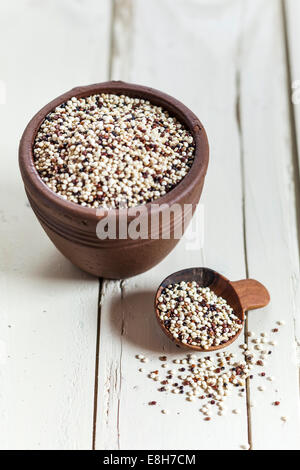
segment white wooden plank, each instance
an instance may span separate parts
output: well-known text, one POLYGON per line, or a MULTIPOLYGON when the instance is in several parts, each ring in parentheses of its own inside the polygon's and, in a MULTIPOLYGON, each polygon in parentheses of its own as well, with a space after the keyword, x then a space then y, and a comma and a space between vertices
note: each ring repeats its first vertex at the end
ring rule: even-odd
POLYGON ((79 271, 59 254, 44 234, 27 203, 18 170, 17 155, 18 141, 29 118, 50 99, 75 86, 107 79, 109 42, 110 2, 93 0, 78 2, 67 0, 48 0, 43 2, 23 0, 0 3, 0 78, 7 88, 7 97, 0 105, 0 153, 1 157, 0 192, 1 245, 0 256, 0 338, 1 342, 0 389, 0 448, 5 449, 63 449, 92 448, 94 382, 97 318, 98 281, 79 271))
MULTIPOLYGON (((287 48, 287 56, 289 68, 289 77, 290 83, 288 84, 289 88, 292 110, 292 123, 293 127, 292 138, 295 141, 292 149, 295 154, 293 163, 296 171, 298 170, 299 177, 295 182, 296 189, 295 193, 298 200, 298 221, 300 216, 300 143, 300 54, 300 33, 299 29, 300 13, 300 2, 296 0, 286 0, 283 3, 283 9, 286 32, 287 48)), ((296 333, 298 342, 298 361, 300 364, 300 322, 299 318, 295 318, 296 333)))
MULTIPOLYGON (((164 337, 154 319, 153 300, 155 290, 162 279, 168 274, 184 267, 205 264, 222 272, 232 279, 245 278, 243 237, 242 196, 239 139, 235 113, 236 97, 236 54, 240 30, 241 3, 229 1, 152 1, 150 2, 134 2, 131 17, 132 24, 128 24, 128 18, 122 22, 122 9, 128 2, 116 2, 121 11, 117 16, 115 55, 112 65, 114 77, 157 87, 183 100, 202 120, 207 130, 211 147, 211 159, 202 201, 205 205, 205 244, 203 250, 187 250, 184 239, 161 264, 147 273, 119 284, 107 282, 102 298, 98 409, 96 447, 108 449, 152 448, 161 449, 239 449, 241 445, 248 442, 246 400, 241 398, 228 402, 229 409, 240 407, 243 413, 237 416, 217 417, 207 424, 199 412, 199 403, 189 403, 175 396, 162 396, 150 380, 137 371, 141 364, 134 358, 137 353, 143 352, 151 359, 145 370, 151 370, 161 367, 157 357, 164 351, 171 358, 185 355, 164 337), (122 33, 131 46, 130 51, 122 49, 122 33), (172 412, 166 417, 160 413, 160 409, 165 407, 172 412), (151 400, 158 400, 159 406, 150 408, 147 404, 151 400), (220 211, 220 199, 225 209, 220 211), (130 37, 128 30, 134 32, 130 37)), ((239 354, 237 343, 232 349, 239 354)))
POLYGON ((244 154, 245 184, 246 235, 249 273, 249 277, 256 277, 268 286, 272 300, 270 306, 261 311, 249 313, 249 330, 268 332, 270 337, 278 341, 278 345, 266 364, 267 374, 275 376, 276 381, 271 383, 265 380, 266 389, 264 393, 256 389, 264 379, 257 377, 251 383, 250 398, 257 403, 257 407, 251 409, 252 440, 254 449, 300 449, 300 426, 298 374, 295 351, 295 321, 299 311, 299 254, 297 250, 297 240, 293 180, 290 130, 289 125, 288 88, 280 1, 253 0, 248 2, 243 14, 244 20, 243 36, 241 40, 240 83, 241 123, 244 154), (277 334, 269 332, 281 318, 287 323, 277 334), (279 418, 284 415, 288 415, 288 423, 283 423, 279 418), (282 404, 277 407, 271 405, 276 399, 282 404))
POLYGON ((294 111, 296 119, 296 128, 298 144, 298 148, 299 150, 300 128, 300 72, 299 41, 300 2, 296 0, 285 0, 284 4, 284 8, 287 32, 289 60, 291 71, 291 80, 290 87, 291 99, 294 106, 294 111))

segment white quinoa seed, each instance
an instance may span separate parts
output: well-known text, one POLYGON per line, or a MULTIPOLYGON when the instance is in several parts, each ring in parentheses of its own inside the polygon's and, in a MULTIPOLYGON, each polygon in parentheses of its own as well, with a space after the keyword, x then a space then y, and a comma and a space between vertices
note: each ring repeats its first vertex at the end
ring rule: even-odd
MULTIPOLYGON (((166 378, 161 381, 161 385, 158 390, 166 392, 170 391, 176 395, 184 394, 187 401, 193 402, 197 398, 206 401, 204 405, 200 410, 205 416, 210 416, 214 405, 223 415, 226 408, 223 403, 224 398, 231 395, 226 388, 233 387, 235 383, 237 387, 244 387, 245 381, 249 374, 250 369, 247 364, 247 360, 237 363, 232 357, 232 353, 220 353, 216 360, 210 357, 203 357, 193 361, 189 355, 187 359, 180 359, 177 372, 175 369, 166 371, 166 378), (173 375, 169 372, 174 372, 177 378, 173 380, 173 375), (185 374, 177 374, 183 370, 185 374), (197 363, 196 367, 192 362, 197 363)), ((148 375, 152 378, 157 377, 157 370, 148 375)))
MULTIPOLYGON (((177 396, 181 395, 185 400, 193 402, 196 398, 201 405, 199 410, 208 420, 212 414, 222 416, 226 413, 226 408, 223 402, 236 391, 238 396, 245 397, 245 387, 246 379, 253 378, 251 370, 258 367, 258 375, 262 377, 266 380, 273 381, 274 377, 266 375, 265 369, 260 368, 267 363, 261 360, 257 361, 251 347, 247 350, 243 348, 239 355, 225 351, 220 351, 210 356, 203 354, 199 356, 192 354, 188 354, 184 357, 172 359, 172 362, 176 368, 170 369, 160 369, 160 373, 164 373, 165 377, 160 377, 157 370, 148 374, 155 380, 159 380, 160 384, 158 390, 161 392, 170 392, 177 396), (240 354, 245 358, 241 359, 240 354)), ((232 414, 238 414, 242 411, 238 409, 232 409, 232 414)), ((182 290, 186 291, 185 296, 188 296, 188 289, 181 285, 182 290)), ((257 388, 263 392, 267 388, 262 385, 257 388)), ((257 404, 252 400, 249 405, 254 408, 257 404)), ((285 416, 280 418, 284 421, 288 420, 285 416)))
MULTIPOLYGON (((200 286, 195 282, 183 282, 167 286, 163 290, 157 304, 160 319, 163 324, 175 338, 186 344, 198 345, 204 349, 214 346, 221 345, 227 342, 241 330, 242 326, 242 322, 235 314, 233 310, 222 297, 218 297, 212 290, 200 286)), ((197 362, 190 356, 188 360, 181 360, 182 364, 197 362)), ((249 347, 243 343, 242 348, 245 350, 249 347)), ((219 353, 219 358, 223 353, 219 353)))
POLYGON ((246 444, 242 444, 241 447, 243 450, 249 450, 250 449, 250 445, 248 443, 246 444))
POLYGON ((79 98, 74 97, 58 106, 48 114, 38 130, 33 149, 35 166, 41 178, 50 189, 67 200, 83 206, 108 208, 131 207, 153 201, 164 195, 180 182, 188 172, 193 162, 195 150, 193 136, 179 121, 165 110, 143 99, 133 98, 124 95, 103 94, 79 98))

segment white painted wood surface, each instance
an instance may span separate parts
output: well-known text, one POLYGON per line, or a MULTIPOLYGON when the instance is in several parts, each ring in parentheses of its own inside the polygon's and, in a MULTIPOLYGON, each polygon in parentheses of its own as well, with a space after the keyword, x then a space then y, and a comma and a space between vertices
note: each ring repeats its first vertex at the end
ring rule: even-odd
POLYGON ((280 2, 250 1, 251 2, 153 1, 145 5, 138 1, 131 3, 131 16, 122 14, 126 2, 117 2, 121 12, 116 15, 114 56, 112 62, 113 77, 154 86, 179 97, 199 115, 207 129, 211 146, 211 159, 202 201, 205 207, 205 243, 204 250, 188 251, 182 241, 170 256, 150 272, 123 283, 106 283, 102 298, 100 342, 99 387, 99 402, 106 396, 103 407, 99 406, 97 425, 97 448, 158 448, 239 449, 242 444, 249 442, 252 448, 299 448, 299 419, 297 369, 294 338, 294 319, 299 303, 296 289, 299 273, 292 177, 289 173, 291 159, 284 48, 280 2), (265 394, 257 392, 258 380, 250 381, 248 401, 256 399, 257 408, 249 408, 249 418, 243 398, 229 404, 229 410, 238 407, 242 409, 242 415, 216 418, 208 424, 198 412, 199 403, 187 403, 177 397, 162 397, 137 369, 139 365, 134 357, 137 352, 143 352, 152 359, 146 370, 159 368, 158 354, 163 350, 172 358, 181 355, 161 334, 153 318, 152 305, 155 289, 166 274, 196 264, 210 266, 234 279, 245 277, 246 273, 263 281, 270 289, 273 301, 270 307, 249 316, 249 327, 258 332, 271 329, 280 316, 288 322, 280 338, 280 344, 266 370, 278 379, 265 394), (146 404, 152 399, 157 400, 160 408, 167 407, 172 412, 166 417, 146 404), (290 416, 290 424, 284 424, 280 419, 281 413, 290 416), (278 396, 283 406, 278 409, 271 405, 278 396), (122 36, 131 47, 122 49, 122 36), (226 209, 220 210, 220 199, 226 209), (133 428, 140 432, 127 432, 133 428), (239 106, 240 120, 236 114, 239 106))
POLYGON ((257 387, 261 384, 262 380, 256 377, 251 381, 250 398, 256 402, 257 406, 251 409, 251 423, 253 447, 257 449, 283 449, 298 448, 300 443, 299 416, 299 378, 296 361, 295 322, 300 308, 299 295, 299 258, 297 240, 293 178, 291 170, 292 160, 288 88, 280 2, 266 2, 256 0, 250 2, 244 12, 244 32, 241 42, 240 81, 241 128, 243 147, 245 190, 246 241, 249 277, 256 277, 268 286, 272 301, 267 308, 249 314, 248 324, 250 330, 265 331, 270 339, 274 339, 279 342, 266 367, 275 378, 273 383, 266 382, 266 392, 262 393, 257 387), (276 334, 270 332, 276 325, 276 320, 285 320, 286 325, 276 334), (289 417, 288 425, 279 419, 283 414, 289 417), (282 404, 275 408, 270 405, 277 399, 282 404))
MULTIPOLYGON (((1 231, 0 262, 0 448, 47 448, 51 449, 90 448, 111 449, 238 449, 248 441, 253 449, 300 449, 298 364, 296 359, 297 317, 299 310, 299 263, 296 204, 299 179, 295 177, 295 152, 290 111, 290 99, 281 2, 274 0, 115 0, 113 9, 110 1, 14 1, 0 6, 0 78, 7 88, 6 104, 0 104, 0 153, 1 157, 0 208, 1 231), (160 265, 147 273, 122 282, 102 280, 101 296, 100 342, 96 351, 99 282, 74 268, 55 249, 43 233, 27 204, 18 173, 16 156, 19 137, 28 119, 48 100, 73 86, 105 80, 110 77, 153 86, 178 97, 199 116, 207 130, 211 149, 211 158, 200 207, 196 215, 199 219, 204 208, 204 245, 193 250, 185 238, 160 265), (265 369, 276 378, 264 393, 257 391, 259 379, 250 380, 248 397, 228 399, 228 415, 204 422, 197 402, 189 403, 179 396, 160 394, 151 380, 137 370, 141 365, 134 356, 143 351, 150 359, 144 370, 153 370, 160 366, 158 356, 164 352, 171 359, 185 354, 164 337, 153 317, 153 297, 157 286, 168 273, 194 265, 210 266, 233 280, 248 276, 262 280, 270 290, 272 302, 266 309, 249 313, 248 328, 257 332, 270 330, 278 319, 285 319, 286 324, 278 334, 278 344, 265 369), (94 401, 96 357, 98 361, 96 408, 94 401), (148 407, 149 400, 158 400, 160 407, 148 407), (241 415, 231 415, 232 408, 241 408, 241 415), (161 407, 171 410, 167 417, 160 413, 161 407), (276 397, 282 404, 277 408, 271 406, 276 397), (249 408, 249 399, 256 401, 257 407, 249 408), (280 420, 281 414, 289 417, 287 424, 280 420)), ((288 0, 287 25, 293 77, 297 78, 298 62, 297 0, 288 0)), ((240 354, 237 342, 231 349, 240 354)))
POLYGON ((286 29, 289 65, 290 73, 289 93, 293 106, 293 111, 295 118, 295 130, 296 146, 297 146, 298 168, 299 176, 300 158, 299 154, 300 142, 300 67, 299 44, 300 34, 299 30, 300 12, 300 2, 297 0, 285 0, 284 5, 284 12, 286 23, 286 29))
POLYGON ((6 103, 0 105, 0 153, 1 157, 0 192, 1 245, 0 252, 0 337, 2 349, 0 372, 0 448, 11 449, 57 449, 91 448, 93 427, 94 389, 98 291, 98 281, 76 269, 57 252, 40 227, 28 205, 19 174, 17 158, 18 142, 28 119, 50 99, 78 84, 85 84, 108 78, 110 2, 91 0, 81 2, 50 0, 42 1, 22 1, 0 2, 0 79, 5 82, 7 91, 6 103))
MULTIPOLYGON (((288 65, 287 69, 288 89, 290 104, 291 135, 292 143, 293 162, 295 182, 295 197, 296 209, 298 216, 298 239, 300 239, 300 224, 299 220, 300 216, 300 58, 299 54, 300 34, 299 26, 300 16, 300 2, 296 0, 285 0, 283 12, 284 16, 288 65)), ((298 348, 298 363, 300 363, 300 320, 298 315, 295 319, 296 337, 298 348)))
POLYGON ((243 225, 242 221, 239 140, 234 111, 235 103, 235 48, 238 36, 238 22, 240 11, 235 5, 227 5, 204 8, 194 2, 185 2, 185 16, 182 15, 184 2, 180 1, 153 1, 148 3, 135 2, 132 16, 133 24, 124 23, 124 27, 134 31, 131 53, 123 57, 130 65, 122 65, 118 56, 116 62, 121 69, 127 69, 131 73, 124 79, 153 86, 181 98, 202 119, 210 137, 211 159, 203 197, 205 208, 205 238, 211 242, 205 243, 204 253, 199 249, 187 251, 183 240, 169 257, 149 272, 138 277, 124 282, 122 292, 115 282, 113 292, 109 286, 102 296, 100 351, 99 357, 105 359, 99 363, 99 400, 106 395, 110 396, 109 409, 99 406, 97 425, 97 448, 108 448, 112 445, 120 449, 137 448, 177 449, 184 448, 237 448, 247 440, 246 402, 238 403, 244 413, 229 420, 214 420, 208 424, 199 413, 200 402, 188 403, 181 397, 164 395, 156 391, 157 387, 136 370, 141 366, 135 358, 135 353, 142 352, 152 358, 145 370, 160 369, 159 353, 164 350, 171 359, 183 355, 160 331, 153 314, 153 300, 155 291, 161 280, 170 273, 189 266, 207 265, 225 273, 234 279, 245 277, 243 246, 243 225), (215 211, 221 226, 226 226, 229 219, 232 230, 229 237, 224 236, 224 232, 215 230, 214 219, 208 216, 210 211, 215 211), (111 367, 119 378, 116 390, 110 383, 111 367), (220 197, 231 210, 226 214, 218 210, 220 197), (226 154, 230 155, 223 174, 219 171, 226 154), (232 173, 238 176, 236 184, 228 191, 232 173), (148 407, 147 402, 156 399, 160 407, 148 407), (114 309, 113 293, 118 298, 119 312, 114 309), (171 415, 165 416, 160 413, 160 408, 168 408, 171 415), (130 422, 140 431, 129 434, 130 422), (234 27, 229 32, 225 26, 233 20, 234 27), (113 325, 122 313, 124 324, 120 321, 113 325), (218 30, 223 31, 223 36, 215 37, 218 30), (198 27, 192 32, 194 20, 198 27), (218 80, 222 74, 223 86, 218 80), (196 75, 200 79, 194 86, 196 75), (152 34, 155 21, 155 35, 152 34), (224 123, 224 113, 228 117, 224 123), (152 432, 159 427, 160 432, 152 432), (111 436, 117 434, 116 438, 112 440, 111 436), (115 391, 108 394, 107 389, 115 391))

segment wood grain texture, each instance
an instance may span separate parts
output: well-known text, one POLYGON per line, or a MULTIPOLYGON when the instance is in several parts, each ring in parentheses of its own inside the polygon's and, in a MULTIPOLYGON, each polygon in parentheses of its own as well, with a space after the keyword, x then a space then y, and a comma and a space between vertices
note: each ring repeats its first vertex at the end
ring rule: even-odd
POLYGON ((242 280, 231 282, 231 285, 234 289, 238 296, 242 306, 243 311, 247 311, 262 308, 269 304, 270 300, 270 296, 268 290, 258 281, 254 279, 245 279, 242 280))
POLYGON ((107 79, 108 70, 110 6, 108 1, 89 0, 85 2, 61 0, 39 2, 24 0, 0 4, 0 79, 5 82, 7 91, 6 102, 0 105, 1 151, 0 196, 1 245, 0 252, 0 337, 1 343, 0 388, 0 449, 67 449, 92 448, 94 380, 98 300, 98 280, 90 277, 75 268, 59 254, 45 235, 28 205, 19 174, 17 159, 18 141, 29 118, 49 100, 73 86, 107 79))
MULTIPOLYGON (((279 1, 268 2, 263 0, 235 1, 224 0, 154 1, 142 5, 140 1, 131 1, 130 17, 119 14, 128 3, 120 0, 116 2, 115 27, 120 45, 124 36, 131 47, 115 48, 112 63, 113 78, 151 85, 173 94, 189 106, 202 119, 207 130, 211 148, 211 158, 202 201, 205 205, 205 243, 203 249, 187 250, 184 239, 167 259, 148 273, 122 283, 107 284, 102 300, 101 330, 99 375, 100 380, 96 448, 158 448, 236 449, 249 440, 253 449, 299 448, 299 408, 294 324, 295 314, 299 307, 298 294, 299 276, 294 191, 294 176, 291 170, 290 135, 281 5, 279 1), (287 324, 278 336, 278 346, 268 364, 267 372, 278 380, 264 393, 257 391, 261 378, 257 377, 248 385, 247 406, 243 399, 235 398, 228 404, 229 409, 240 407, 242 414, 213 420, 208 424, 203 422, 196 405, 186 403, 173 396, 162 397, 138 370, 139 364, 134 356, 142 351, 151 359, 145 370, 158 369, 157 356, 164 351, 170 359, 183 355, 159 331, 153 317, 153 301, 155 290, 164 277, 178 269, 203 264, 221 272, 231 279, 240 279, 248 275, 263 281, 270 290, 272 303, 264 309, 250 314, 248 322, 251 330, 269 332, 277 319, 284 318, 287 324), (166 417, 146 404, 153 399, 172 412, 166 417), (276 410, 271 403, 277 398, 283 402, 276 410), (290 417, 285 425, 280 419, 281 414, 290 417), (250 399, 257 402, 257 408, 250 407, 250 399), (105 405, 101 407, 102 394, 106 396, 105 405)), ((230 348, 239 354, 238 341, 230 348)))
MULTIPOLYGON (((299 43, 299 0, 284 0, 288 51, 285 48, 281 0, 117 0, 88 0, 84 2, 72 0, 14 0, 0 5, 0 155, 2 166, 0 177, 0 212, 1 234, 0 261, 0 447, 4 449, 66 449, 91 448, 93 436, 96 449, 238 449, 249 441, 253 449, 300 449, 298 361, 300 330, 299 243, 297 236, 297 208, 299 204, 299 174, 298 151, 300 139, 300 104, 295 103, 291 112, 291 80, 300 80, 299 43), (207 130, 211 151, 211 158, 202 198, 189 233, 160 265, 143 275, 124 281, 102 281, 100 335, 97 342, 98 281, 77 270, 58 253, 46 238, 27 204, 17 165, 18 141, 26 123, 43 104, 73 86, 103 81, 109 78, 120 79, 155 87, 180 99, 198 115, 207 130), (167 339, 156 323, 153 305, 156 289, 165 277, 176 270, 202 265, 209 266, 232 280, 253 277, 263 282, 271 293, 271 304, 265 308, 249 314, 246 327, 259 333, 263 331, 279 342, 265 367, 267 375, 276 377, 274 382, 266 382, 266 392, 257 391, 263 380, 257 376, 247 386, 247 399, 234 396, 227 401, 228 415, 204 422, 197 402, 189 403, 175 395, 162 395, 146 373, 159 367, 158 355, 167 354, 169 362, 186 354, 167 339), (97 407, 94 408, 94 382, 95 360, 98 374, 97 407), (286 324, 276 335, 270 331, 281 318, 286 324), (143 366, 134 356, 142 352, 151 360, 143 366), (230 415, 233 408, 241 408, 241 415, 230 415), (158 407, 148 407, 150 400, 157 400, 158 407), (160 413, 162 407, 171 411, 166 417, 160 413), (271 405, 276 399, 282 403, 278 408, 271 405), (279 419, 282 415, 289 417, 285 424, 279 419), (142 365, 146 372, 137 372, 142 365)), ((230 348, 239 358, 242 335, 230 348)))
POLYGON ((296 0, 283 0, 283 9, 287 38, 288 58, 290 70, 290 83, 288 83, 289 97, 292 103, 296 121, 296 133, 298 156, 299 159, 300 135, 300 72, 299 41, 299 35, 300 3, 296 0))
POLYGON ((294 191, 294 176, 292 170, 292 160, 287 79, 281 4, 279 1, 267 2, 260 0, 255 0, 248 3, 244 10, 243 17, 244 26, 241 41, 239 67, 239 97, 244 185, 245 229, 249 278, 254 276, 266 285, 271 295, 271 303, 264 310, 249 313, 248 324, 250 330, 265 331, 270 339, 278 341, 278 345, 266 364, 267 374, 277 378, 273 383, 266 383, 266 391, 263 393, 256 388, 261 384, 261 378, 255 376, 251 383, 250 398, 256 402, 257 406, 251 409, 251 419, 253 447, 257 449, 300 449, 300 423, 298 369, 296 360, 295 321, 299 311, 299 258, 296 227, 294 191), (270 332, 282 318, 287 324, 276 334, 270 332), (284 415, 289 417, 286 425, 279 418, 284 415), (270 405, 276 400, 281 402, 280 408, 270 405))
MULTIPOLYGON (((246 400, 238 398, 242 414, 230 419, 214 419, 210 423, 204 422, 197 403, 189 403, 173 395, 165 396, 158 392, 156 386, 143 374, 137 371, 140 365, 134 355, 143 351, 151 360, 145 367, 146 371, 160 367, 158 357, 163 352, 168 355, 170 364, 173 357, 182 357, 186 352, 177 349, 163 334, 156 321, 153 309, 154 295, 159 284, 168 274, 185 267, 206 265, 217 269, 233 279, 245 278, 242 213, 241 201, 242 195, 239 141, 235 112, 236 90, 236 50, 239 31, 240 6, 238 2, 177 1, 134 2, 132 6, 132 24, 125 22, 117 26, 120 41, 121 30, 128 38, 128 27, 132 33, 130 41, 131 51, 115 52, 118 66, 114 72, 125 71, 124 76, 112 75, 114 79, 120 78, 139 83, 150 84, 179 98, 203 120, 208 132, 212 156, 205 184, 202 201, 205 205, 205 242, 203 250, 197 243, 187 245, 187 240, 182 240, 172 253, 159 266, 140 276, 126 281, 121 285, 108 283, 102 298, 99 378, 98 413, 96 443, 96 448, 217 449, 238 449, 248 438, 246 400), (231 231, 216 229, 216 217, 220 228, 225 228, 230 220, 231 231), (157 400, 159 406, 154 408, 147 405, 150 400, 157 400), (165 416, 160 413, 161 408, 170 409, 170 415, 165 416), (220 210, 219 200, 228 211, 220 210), (102 405, 102 396, 107 397, 102 405)), ((240 357, 240 350, 237 342, 231 348, 240 357)), ((228 399, 229 410, 237 407, 237 403, 228 399)), ((194 220, 194 225, 202 212, 201 206, 194 220)), ((116 2, 116 6, 122 7, 122 2, 116 2)))
MULTIPOLYGON (((298 229, 298 242, 300 239, 300 53, 300 33, 299 29, 300 13, 300 2, 296 0, 282 0, 284 25, 286 45, 287 65, 288 93, 289 105, 290 109, 291 139, 292 164, 294 177, 294 185, 296 213, 298 229)), ((296 335, 298 343, 298 362, 300 365, 300 321, 299 316, 296 316, 295 321, 296 335)), ((300 288, 294 282, 295 293, 300 299, 300 288)))

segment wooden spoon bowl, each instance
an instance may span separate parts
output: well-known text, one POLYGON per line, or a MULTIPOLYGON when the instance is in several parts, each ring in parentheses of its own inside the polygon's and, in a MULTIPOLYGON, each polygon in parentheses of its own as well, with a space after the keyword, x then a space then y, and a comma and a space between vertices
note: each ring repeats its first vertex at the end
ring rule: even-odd
POLYGON ((165 334, 175 342, 181 345, 197 351, 214 351, 228 346, 235 341, 241 332, 242 328, 232 337, 225 343, 205 349, 201 347, 184 343, 174 337, 166 327, 160 318, 160 313, 158 307, 159 302, 158 300, 164 288, 171 284, 180 283, 181 281, 190 282, 195 281, 201 287, 208 287, 218 296, 222 296, 232 308, 236 316, 244 323, 245 317, 245 311, 264 307, 269 303, 270 299, 269 291, 259 282, 253 279, 248 279, 236 281, 231 281, 217 272, 208 268, 198 267, 183 270, 173 273, 163 280, 156 293, 155 300, 155 310, 157 319, 165 334))

